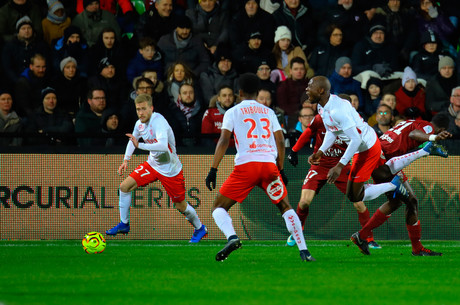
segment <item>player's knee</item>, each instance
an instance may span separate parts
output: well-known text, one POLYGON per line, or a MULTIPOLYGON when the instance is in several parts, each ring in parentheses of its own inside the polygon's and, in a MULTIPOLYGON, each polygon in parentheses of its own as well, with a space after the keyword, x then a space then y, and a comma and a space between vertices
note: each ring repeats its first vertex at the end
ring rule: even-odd
POLYGON ((308 208, 310 206, 311 202, 311 200, 303 200, 301 199, 298 204, 298 206, 302 209, 308 208))

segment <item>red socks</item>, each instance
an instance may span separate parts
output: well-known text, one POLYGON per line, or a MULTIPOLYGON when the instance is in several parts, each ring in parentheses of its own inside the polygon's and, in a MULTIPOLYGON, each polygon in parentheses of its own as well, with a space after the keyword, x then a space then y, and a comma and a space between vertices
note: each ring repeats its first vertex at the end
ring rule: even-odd
POLYGON ((302 230, 304 227, 305 221, 309 213, 309 207, 308 205, 305 209, 301 209, 299 205, 296 210, 296 214, 297 214, 300 220, 302 226, 302 230))
MULTIPOLYGON (((364 227, 366 223, 370 220, 370 214, 368 209, 366 208, 367 209, 363 212, 362 213, 358 212, 358 218, 360 223, 362 227, 364 227)), ((369 236, 367 239, 368 242, 374 240, 372 231, 371 231, 369 236)))
POLYGON ((385 214, 383 214, 378 208, 377 210, 370 219, 359 232, 360 234, 360 238, 363 239, 367 239, 372 234, 372 230, 382 225, 388 218, 385 214))
POLYGON ((410 240, 412 245, 412 249, 414 253, 418 253, 423 247, 420 241, 421 237, 421 228, 420 221, 416 221, 418 222, 414 225, 410 225, 406 224, 410 240))

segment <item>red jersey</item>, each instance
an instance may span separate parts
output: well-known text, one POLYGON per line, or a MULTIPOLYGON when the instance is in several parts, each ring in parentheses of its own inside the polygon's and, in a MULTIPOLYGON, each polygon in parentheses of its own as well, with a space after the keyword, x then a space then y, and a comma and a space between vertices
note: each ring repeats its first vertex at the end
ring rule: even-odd
POLYGON ((410 132, 414 130, 419 130, 428 134, 434 134, 434 128, 432 124, 426 121, 422 120, 407 120, 401 122, 383 134, 379 139, 381 143, 382 150, 387 160, 396 156, 399 156, 407 153, 422 143, 414 140, 409 137, 410 132))
MULTIPOLYGON (((314 153, 316 153, 322 144, 326 131, 325 127, 322 120, 321 116, 317 114, 312 121, 309 126, 302 134, 292 149, 293 151, 298 152, 305 144, 309 143, 312 135, 316 136, 314 149, 314 153)), ((331 168, 337 165, 343 154, 347 148, 347 144, 339 137, 337 137, 334 143, 324 154, 321 158, 319 165, 324 167, 331 168)))
MULTIPOLYGON (((217 107, 214 107, 207 109, 203 116, 201 128, 201 133, 204 134, 216 134, 220 135, 224 114, 220 113, 220 112, 217 107)), ((234 141, 232 138, 229 144, 230 147, 234 147, 234 141)), ((217 138, 213 140, 216 144, 218 142, 218 138, 217 138)))

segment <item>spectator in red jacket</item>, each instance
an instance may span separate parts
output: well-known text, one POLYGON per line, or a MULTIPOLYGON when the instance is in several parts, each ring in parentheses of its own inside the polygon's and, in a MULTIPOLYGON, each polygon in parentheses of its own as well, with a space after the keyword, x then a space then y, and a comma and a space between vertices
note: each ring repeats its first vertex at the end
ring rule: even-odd
POLYGON ((426 116, 425 105, 425 90, 422 86, 418 84, 416 74, 410 67, 405 67, 402 81, 402 85, 395 93, 397 103, 396 104, 396 109, 399 113, 403 115, 408 119, 414 119, 424 117, 426 116))
MULTIPOLYGON (((210 101, 209 107, 206 111, 203 116, 201 128, 201 134, 214 134, 216 135, 215 139, 205 139, 210 141, 204 141, 206 144, 214 146, 217 142, 221 129, 224 113, 230 108, 234 106, 235 102, 235 96, 232 88, 228 85, 224 85, 220 87, 217 95, 213 97, 210 101)), ((234 145, 233 140, 232 143, 234 145)))

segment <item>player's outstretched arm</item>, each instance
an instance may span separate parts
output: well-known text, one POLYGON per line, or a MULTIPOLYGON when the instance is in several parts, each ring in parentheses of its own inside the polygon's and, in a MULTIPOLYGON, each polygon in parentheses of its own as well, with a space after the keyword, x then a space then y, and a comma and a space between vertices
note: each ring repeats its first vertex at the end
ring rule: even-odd
POLYGON ((442 131, 436 135, 432 135, 428 134, 420 130, 416 129, 409 133, 409 138, 419 142, 434 141, 438 141, 447 139, 452 137, 452 134, 446 131, 442 131))

